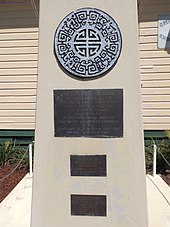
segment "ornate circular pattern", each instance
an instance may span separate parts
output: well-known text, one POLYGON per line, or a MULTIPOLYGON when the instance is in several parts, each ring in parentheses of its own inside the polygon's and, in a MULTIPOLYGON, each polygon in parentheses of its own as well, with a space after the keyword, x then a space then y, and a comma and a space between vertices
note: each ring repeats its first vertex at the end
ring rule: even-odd
POLYGON ((63 67, 70 73, 77 76, 84 78, 89 78, 101 75, 106 72, 115 65, 119 57, 121 51, 122 41, 121 34, 118 26, 111 16, 100 10, 91 8, 83 8, 70 13, 69 15, 64 18, 58 27, 55 34, 55 53, 58 60, 63 67))

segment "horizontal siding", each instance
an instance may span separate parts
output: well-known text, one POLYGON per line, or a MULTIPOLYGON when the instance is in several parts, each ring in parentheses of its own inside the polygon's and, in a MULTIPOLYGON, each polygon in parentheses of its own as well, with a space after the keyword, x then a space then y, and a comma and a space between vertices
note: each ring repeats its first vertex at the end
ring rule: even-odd
POLYGON ((170 80, 159 80, 155 81, 142 81, 142 87, 148 88, 146 87, 151 88, 158 88, 160 87, 165 88, 163 87, 168 88, 170 87, 170 80))
POLYGON ((22 33, 22 34, 18 32, 18 34, 15 30, 15 33, 0 33, 0 41, 13 41, 17 40, 16 41, 21 39, 24 40, 33 40, 37 41, 38 37, 38 35, 37 31, 33 32, 26 32, 22 33))
POLYGON ((18 69, 8 68, 0 69, 0 75, 4 75, 2 76, 7 75, 24 75, 37 74, 37 68, 35 67, 31 67, 33 68, 16 68, 18 69))
POLYGON ((150 123, 148 124, 144 122, 143 124, 143 128, 144 130, 148 130, 149 127, 149 130, 155 130, 156 127, 156 130, 169 130, 170 128, 170 124, 169 123, 167 124, 168 123, 162 124, 164 123, 160 124, 156 123, 157 124, 150 123))
POLYGON ((163 95, 168 95, 170 92, 169 91, 170 89, 168 88, 142 88, 142 95, 146 94, 144 95, 151 95, 149 94, 156 95, 162 95, 162 100, 163 102, 164 100, 164 96, 163 95))
POLYGON ((10 110, 8 109, 15 110, 35 110, 35 103, 19 103, 15 102, 13 103, 1 103, 1 110, 10 110))
POLYGON ((0 89, 0 96, 2 97, 6 96, 4 97, 11 96, 15 96, 13 97, 20 96, 32 96, 36 95, 36 89, 28 88, 30 89, 12 89, 8 90, 10 89, 4 90, 6 89, 0 89))
POLYGON ((153 118, 154 117, 158 117, 156 116, 165 117, 169 115, 169 110, 165 109, 155 109, 149 110, 145 109, 144 111, 143 109, 143 117, 150 117, 151 114, 153 118))
MULTIPOLYGON (((5 29, 0 26, 0 34, 8 34, 15 33, 13 34, 17 33, 21 33, 21 30, 23 34, 27 33, 38 32, 38 29, 37 24, 36 22, 36 27, 22 27, 22 30, 19 26, 19 25, 14 26, 16 27, 11 26, 10 28, 5 28, 5 29)), ((12 12, 7 12, 10 13, 12 12)), ((16 13, 17 15, 17 12, 16 13)))
POLYGON ((147 66, 145 65, 146 66, 141 65, 141 74, 144 73, 165 73, 170 71, 170 65, 163 65, 159 64, 161 65, 151 65, 153 66, 149 65, 147 66))
POLYGON ((12 52, 10 56, 10 54, 1 54, 0 57, 0 63, 3 62, 3 63, 6 62, 16 62, 20 61, 18 62, 25 61, 37 61, 38 59, 38 54, 29 54, 25 53, 27 54, 21 53, 19 55, 17 51, 17 54, 12 54, 12 52))
POLYGON ((26 123, 28 122, 22 123, 24 122, 19 123, 13 122, 1 122, 1 128, 7 130, 5 129, 11 130, 11 126, 12 124, 12 128, 15 129, 19 130, 22 129, 26 129, 30 130, 29 129, 31 130, 35 128, 35 123, 29 123, 31 122, 26 123))
POLYGON ((38 25, 37 20, 30 1, 24 1, 16 0, 15 5, 11 3, 5 4, 1 4, 0 11, 0 129, 35 129, 35 118, 36 98, 37 76, 38 45, 38 25))
POLYGON ((167 58, 168 56, 166 51, 162 51, 157 49, 157 50, 152 51, 154 50, 152 50, 148 51, 150 50, 145 51, 141 51, 140 49, 140 57, 141 59, 145 59, 150 58, 148 59, 153 58, 167 58))
POLYGON ((142 80, 144 81, 151 80, 157 81, 158 80, 169 80, 169 73, 168 72, 166 73, 161 73, 157 72, 159 73, 152 73, 154 74, 150 73, 146 73, 141 75, 142 76, 142 80))
POLYGON ((19 123, 26 123, 24 122, 30 123, 34 123, 34 119, 35 121, 34 117, 28 117, 30 116, 24 117, 22 117, 22 118, 18 116, 14 117, 3 117, 5 116, 1 117, 0 115, 0 122, 5 123, 10 123, 8 122, 14 123, 12 122, 19 123))
POLYGON ((7 41, 1 40, 0 44, 0 48, 7 48, 16 47, 14 48, 19 47, 33 47, 38 45, 38 41, 36 40, 21 40, 22 39, 22 35, 20 40, 14 40, 15 41, 9 40, 7 41))
POLYGON ((14 103, 12 102, 19 103, 25 103, 23 104, 28 103, 35 103, 36 101, 36 96, 24 96, 26 97, 22 96, 17 96, 19 97, 0 97, 0 101, 1 105, 3 103, 14 103))
POLYGON ((140 68, 141 78, 142 96, 143 118, 143 126, 145 130, 166 130, 170 129, 170 59, 169 50, 158 49, 157 39, 158 33, 158 16, 164 14, 170 14, 170 0, 148 0, 143 2, 142 10, 139 17, 139 37, 140 59, 140 68))
POLYGON ((159 117, 154 117, 150 118, 152 117, 147 118, 149 117, 144 117, 145 123, 151 123, 156 124, 154 123, 160 124, 164 123, 165 125, 165 123, 169 124, 170 122, 170 117, 163 117, 165 118, 159 117))
MULTIPOLYGON (((151 101, 154 102, 160 102, 161 101, 162 103, 162 95, 143 95, 142 97, 142 101, 145 102, 151 101)), ((165 95, 163 96, 164 100, 164 101, 168 102, 170 99, 170 95, 165 95)), ((169 111, 166 112, 169 113, 169 111)))
POLYGON ((168 63, 169 65, 169 60, 170 62, 169 58, 163 57, 165 58, 161 58, 147 59, 141 59, 141 63, 142 67, 147 66, 149 66, 153 68, 154 65, 159 65, 164 66, 165 65, 166 67, 168 63))
POLYGON ((18 69, 25 68, 23 69, 28 68, 37 68, 37 61, 18 61, 20 62, 16 61, 14 62, 8 61, 10 62, 0 62, 0 69, 11 69, 9 68, 16 69, 14 68, 18 69))
MULTIPOLYGON (((148 101, 150 102, 143 102, 143 109, 170 109, 170 102, 160 101, 162 102, 154 102, 148 101)), ((151 117, 152 119, 152 116, 151 117)))
POLYGON ((0 110, 0 117, 4 117, 8 116, 15 117, 20 117, 24 116, 26 117, 31 116, 31 117, 35 115, 35 110, 0 110))
POLYGON ((11 75, 7 76, 1 76, 1 83, 8 82, 6 83, 15 82, 36 82, 37 80, 37 75, 32 74, 30 75, 18 75, 14 76, 16 75, 9 76, 11 75))
POLYGON ((1 90, 6 89, 4 90, 9 89, 25 89, 36 88, 37 86, 38 85, 34 82, 19 82, 21 83, 16 82, 4 83, 3 82, 0 84, 0 88, 1 90))
POLYGON ((17 54, 15 55, 20 54, 37 54, 38 52, 38 47, 36 46, 34 47, 28 47, 30 48, 26 47, 19 47, 15 48, 17 47, 7 48, 1 48, 0 51, 2 52, 0 52, 2 55, 6 55, 17 54))

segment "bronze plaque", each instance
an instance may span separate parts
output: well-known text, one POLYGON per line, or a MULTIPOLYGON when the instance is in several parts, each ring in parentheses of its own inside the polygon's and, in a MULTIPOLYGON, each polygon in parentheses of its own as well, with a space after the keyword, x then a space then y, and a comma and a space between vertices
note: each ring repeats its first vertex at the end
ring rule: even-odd
POLYGON ((87 137, 96 138, 119 137, 123 137, 123 89, 90 89, 88 90, 54 90, 54 133, 55 137, 87 137))
POLYGON ((71 195, 71 215, 80 216, 107 216, 107 203, 106 199, 107 199, 106 195, 71 195))
POLYGON ((71 176, 106 176, 106 155, 71 155, 70 158, 70 162, 71 176))

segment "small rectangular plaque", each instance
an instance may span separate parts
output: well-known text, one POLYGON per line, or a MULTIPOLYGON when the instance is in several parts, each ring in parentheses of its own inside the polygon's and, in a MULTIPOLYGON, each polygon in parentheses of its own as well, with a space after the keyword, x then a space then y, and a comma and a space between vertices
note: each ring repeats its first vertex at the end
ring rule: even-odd
POLYGON ((106 155, 71 155, 70 158, 70 162, 71 176, 106 176, 106 155))
POLYGON ((108 198, 104 195, 71 195, 71 215, 82 216, 107 216, 107 205, 106 198, 108 198))
POLYGON ((123 89, 90 89, 88 90, 54 90, 54 121, 55 137, 87 137, 96 138, 119 137, 123 137, 123 89))

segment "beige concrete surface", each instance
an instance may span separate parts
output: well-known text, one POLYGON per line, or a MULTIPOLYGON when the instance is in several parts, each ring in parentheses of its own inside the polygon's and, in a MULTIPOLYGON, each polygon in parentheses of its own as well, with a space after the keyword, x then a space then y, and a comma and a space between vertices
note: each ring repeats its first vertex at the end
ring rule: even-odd
POLYGON ((32 178, 27 174, 14 189, 0 204, 0 227, 29 227, 30 225, 31 204, 32 184, 32 178))
MULTIPOLYGON (((28 175, 27 175, 16 187, 6 198, 0 205, 0 227, 30 227, 31 205, 32 180, 28 175)), ((149 223, 149 227, 170 227, 170 188, 158 175, 154 179, 151 175, 147 175, 146 180, 147 184, 148 200, 148 209, 149 223)))
POLYGON ((170 227, 170 188, 162 179, 158 174, 156 177, 153 177, 149 175, 147 175, 147 191, 148 197, 147 195, 148 201, 148 211, 149 223, 149 227, 170 227))

